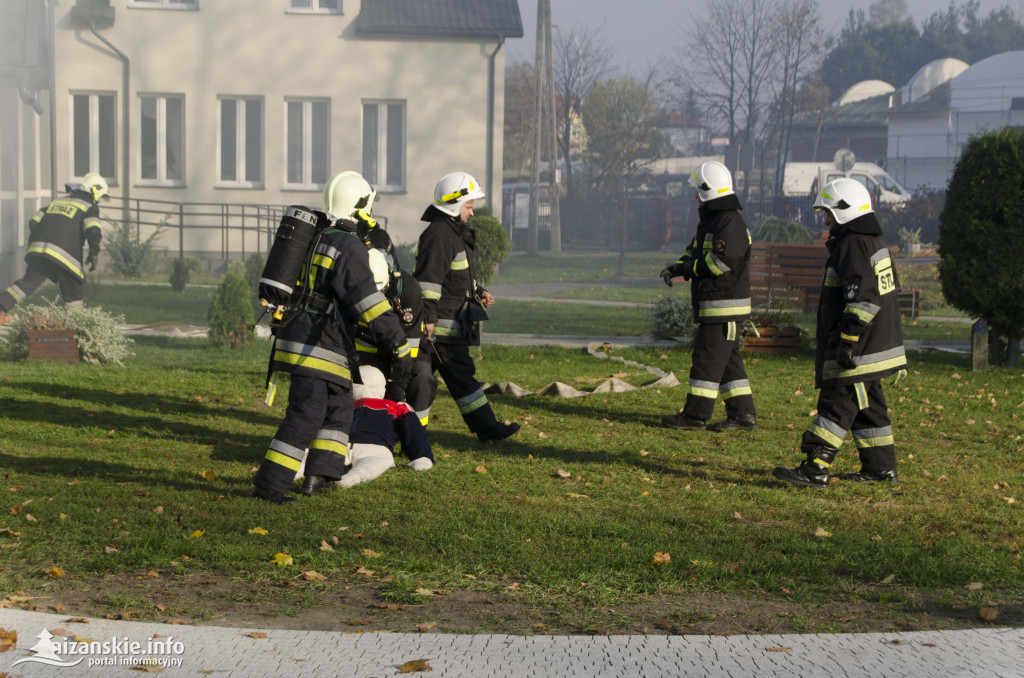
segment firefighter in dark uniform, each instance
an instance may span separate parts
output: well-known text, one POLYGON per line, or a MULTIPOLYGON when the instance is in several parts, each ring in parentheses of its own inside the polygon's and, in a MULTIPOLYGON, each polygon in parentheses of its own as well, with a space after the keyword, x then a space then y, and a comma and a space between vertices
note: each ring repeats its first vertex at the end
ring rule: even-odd
POLYGON ((827 487, 831 479, 831 467, 848 431, 852 433, 862 466, 859 472, 843 474, 842 478, 862 482, 898 482, 893 432, 880 379, 896 372, 898 381, 907 373, 897 292, 898 281, 866 188, 856 180, 842 177, 827 184, 816 199, 813 209, 826 211, 826 223, 830 228, 828 246, 829 255, 818 307, 815 370, 816 387, 820 388, 816 416, 802 436, 801 448, 807 459, 797 468, 776 467, 773 476, 799 486, 827 487))
POLYGON ((752 392, 740 352, 740 330, 751 314, 749 267, 751 252, 751 236, 739 211, 741 206, 733 188, 731 173, 723 164, 712 161, 701 164, 692 174, 688 183, 696 190, 700 219, 695 237, 679 260, 661 272, 661 278, 671 287, 673 278, 692 280, 691 293, 694 318, 698 325, 693 342, 692 363, 689 375, 689 390, 682 413, 661 416, 662 425, 673 429, 726 431, 737 430, 756 431, 756 414, 752 392), (723 398, 727 415, 725 421, 709 424, 718 396, 723 398))
POLYGON ((484 199, 484 193, 474 178, 465 172, 454 172, 442 177, 435 186, 434 200, 420 219, 430 223, 420 235, 414 274, 422 289, 426 341, 433 340, 433 348, 421 345, 420 350, 431 350, 434 370, 440 373, 470 430, 482 441, 502 440, 516 433, 520 428, 517 423, 505 424, 497 420, 479 382, 475 378, 475 366, 469 351, 470 345, 480 345, 479 322, 487 318, 484 309, 494 304, 494 297, 477 283, 474 268, 475 236, 466 223, 473 215, 474 200, 484 199))
POLYGON ((295 502, 287 493, 305 455, 306 459, 305 476, 300 492, 313 496, 333 487, 344 471, 353 412, 352 371, 358 368, 352 339, 357 321, 363 321, 378 343, 389 347, 393 357, 391 375, 396 393, 403 391, 412 364, 407 340, 398 320, 384 295, 376 289, 369 265, 367 249, 357 234, 356 209, 371 210, 372 196, 363 195, 346 209, 336 205, 330 216, 342 215, 321 236, 309 270, 300 279, 310 286, 309 302, 290 320, 276 330, 270 368, 275 372, 291 372, 288 409, 254 479, 254 496, 278 504, 295 502))
POLYGON ((84 260, 90 271, 95 270, 102 236, 99 214, 99 200, 110 200, 107 183, 99 174, 87 173, 79 184, 66 184, 67 197, 56 199, 35 214, 30 223, 29 243, 25 259, 27 266, 26 274, 0 294, 0 313, 7 313, 49 279, 58 284, 64 302, 68 307, 82 306, 84 297, 83 245, 88 242, 88 255, 84 260))
MULTIPOLYGON (((377 287, 386 297, 400 320, 408 341, 413 362, 409 383, 405 390, 405 400, 413 408, 423 427, 428 425, 431 406, 436 392, 437 380, 433 373, 429 348, 424 342, 424 308, 421 286, 412 275, 399 269, 382 250, 370 249, 370 264, 377 287)), ((361 365, 369 365, 387 373, 390 358, 389 353, 375 343, 364 324, 360 322, 357 327, 355 343, 361 365)))

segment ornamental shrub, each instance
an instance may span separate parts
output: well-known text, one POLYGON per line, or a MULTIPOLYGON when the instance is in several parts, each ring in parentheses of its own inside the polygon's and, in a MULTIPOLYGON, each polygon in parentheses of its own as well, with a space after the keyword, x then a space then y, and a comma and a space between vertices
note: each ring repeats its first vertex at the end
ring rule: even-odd
MULTIPOLYGON (((1009 127, 972 137, 956 166, 948 187, 946 203, 939 219, 940 280, 943 294, 952 306, 987 321, 993 335, 1002 335, 1008 339, 1009 353, 1006 357, 1009 364, 1019 364, 1019 341, 1024 332, 1024 181, 1024 130, 1009 127)), ((994 356, 992 361, 998 364, 1002 356, 994 356)))
POLYGON ((91 363, 110 363, 122 365, 125 358, 134 355, 130 348, 133 340, 123 335, 121 327, 125 322, 124 315, 110 315, 98 307, 86 306, 70 307, 51 302, 45 307, 32 305, 19 307, 14 310, 6 332, 0 334, 0 359, 16 360, 28 357, 28 330, 67 329, 74 330, 78 339, 80 360, 91 363))
POLYGON ((652 315, 654 328, 653 332, 658 336, 668 338, 692 338, 696 327, 693 317, 692 305, 676 295, 667 295, 654 302, 652 315))
POLYGON ((138 225, 130 222, 114 222, 114 228, 105 236, 104 247, 111 260, 111 267, 114 272, 125 278, 140 278, 154 268, 156 261, 156 256, 154 244, 163 233, 166 228, 162 225, 158 226, 145 240, 141 240, 138 225))
POLYGON ((189 264, 185 259, 177 258, 172 261, 170 277, 169 281, 172 290, 180 293, 185 291, 186 286, 190 279, 191 271, 189 264))
POLYGON ((804 224, 772 216, 766 219, 753 233, 752 237, 754 241, 811 244, 814 239, 810 230, 804 224))
POLYGON ((254 336, 252 330, 254 323, 253 307, 251 299, 251 290, 240 265, 229 267, 229 272, 222 277, 208 313, 209 321, 209 339, 212 345, 234 349, 240 348, 248 344, 254 336))
POLYGON ((476 245, 474 261, 477 278, 482 285, 486 285, 496 271, 498 266, 507 256, 510 249, 510 243, 505 230, 500 221, 490 215, 489 209, 482 208, 468 221, 468 225, 475 233, 476 245))
POLYGON ((257 252, 246 257, 244 273, 246 280, 250 287, 252 297, 254 300, 258 298, 259 280, 260 281, 265 264, 264 256, 257 252))

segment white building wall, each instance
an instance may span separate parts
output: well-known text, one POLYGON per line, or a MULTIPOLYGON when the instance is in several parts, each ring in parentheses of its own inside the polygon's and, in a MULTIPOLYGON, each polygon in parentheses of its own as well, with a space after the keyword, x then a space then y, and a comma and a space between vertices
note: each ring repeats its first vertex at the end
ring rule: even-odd
MULTIPOLYGON (((359 11, 359 0, 344 0, 344 15, 288 13, 286 1, 203 0, 198 11, 166 10, 128 7, 129 0, 112 0, 116 13, 115 25, 100 32, 131 59, 132 198, 189 202, 321 205, 320 190, 285 190, 285 97, 330 98, 330 148, 328 176, 347 169, 362 170, 362 100, 392 99, 406 102, 406 190, 401 193, 382 193, 374 214, 388 217, 388 227, 397 242, 414 241, 425 224, 419 221, 439 176, 460 168, 485 181, 488 61, 496 42, 423 40, 382 41, 356 38, 354 22, 359 11), (184 94, 186 185, 180 189, 138 186, 139 93, 184 94), (256 95, 264 97, 264 187, 260 189, 217 188, 218 95, 256 95)), ((57 9, 56 66, 58 177, 69 176, 71 158, 71 90, 118 92, 118 180, 121 172, 121 62, 88 30, 72 26, 68 4, 57 9)), ((501 187, 502 105, 499 97, 495 117, 495 186, 501 187)), ((192 236, 185 250, 221 250, 219 233, 192 236)), ((504 49, 496 56, 497 91, 503 93, 504 49)), ((164 246, 177 250, 177 232, 165 236, 164 246)))

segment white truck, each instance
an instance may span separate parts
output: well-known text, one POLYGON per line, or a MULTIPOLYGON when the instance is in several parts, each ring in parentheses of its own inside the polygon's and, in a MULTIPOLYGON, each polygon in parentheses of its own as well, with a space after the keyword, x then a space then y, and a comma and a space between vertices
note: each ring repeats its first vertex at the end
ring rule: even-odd
POLYGON ((840 177, 847 176, 860 182, 866 186, 873 197, 882 203, 900 207, 912 197, 910 193, 880 167, 871 162, 856 162, 849 171, 845 173, 837 168, 833 162, 791 162, 786 164, 783 185, 783 194, 790 197, 811 196, 819 191, 826 183, 840 177))

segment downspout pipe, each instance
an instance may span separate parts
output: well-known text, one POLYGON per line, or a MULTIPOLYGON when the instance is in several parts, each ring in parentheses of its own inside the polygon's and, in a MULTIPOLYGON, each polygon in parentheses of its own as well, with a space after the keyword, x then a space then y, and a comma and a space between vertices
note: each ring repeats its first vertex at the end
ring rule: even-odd
POLYGON ((49 93, 48 101, 49 111, 49 145, 51 201, 57 199, 57 163, 56 140, 56 88, 55 37, 54 0, 48 0, 47 5, 48 57, 49 61, 48 85, 49 93))
POLYGON ((493 192, 495 151, 494 147, 495 129, 496 70, 496 58, 498 53, 504 45, 505 37, 504 33, 499 33, 496 47, 489 57, 488 100, 486 154, 486 188, 485 192, 490 202, 492 215, 498 218, 501 211, 502 201, 501 196, 496 197, 493 192))
POLYGON ((123 224, 128 225, 130 213, 130 172, 129 167, 130 155, 130 60, 125 54, 97 31, 95 21, 90 24, 92 33, 121 59, 123 66, 122 71, 122 128, 123 132, 122 147, 122 188, 123 210, 123 224))

